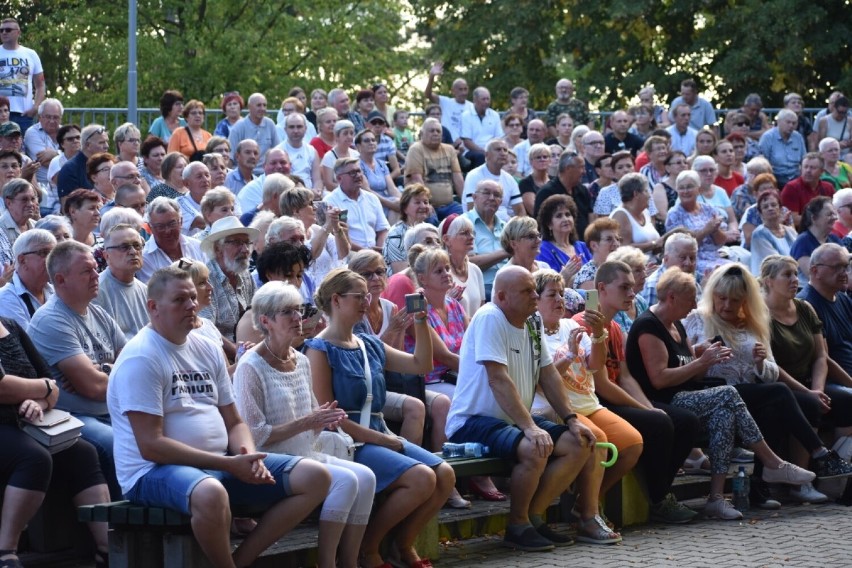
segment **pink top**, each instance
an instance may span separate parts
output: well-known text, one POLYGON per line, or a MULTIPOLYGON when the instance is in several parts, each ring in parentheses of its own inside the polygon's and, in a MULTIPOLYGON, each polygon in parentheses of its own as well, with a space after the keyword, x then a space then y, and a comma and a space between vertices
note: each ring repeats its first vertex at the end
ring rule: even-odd
MULTIPOLYGON (((447 309, 447 321, 446 325, 431 304, 427 307, 427 315, 429 324, 437 333, 450 352, 458 354, 460 350, 465 330, 465 314, 464 310, 459 302, 449 297, 445 297, 445 305, 447 309)), ((441 377, 449 368, 437 360, 433 359, 433 371, 426 375, 426 384, 441 382, 441 377)), ((404 342, 405 350, 410 353, 414 352, 415 345, 414 338, 406 334, 404 342)))

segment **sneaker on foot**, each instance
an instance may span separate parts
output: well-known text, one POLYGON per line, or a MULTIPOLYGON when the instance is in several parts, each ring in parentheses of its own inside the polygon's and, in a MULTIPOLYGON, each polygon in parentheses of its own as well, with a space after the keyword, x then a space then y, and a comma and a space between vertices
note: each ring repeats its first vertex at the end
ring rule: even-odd
POLYGON ((744 518, 741 512, 737 510, 729 500, 723 498, 719 498, 714 500, 708 500, 703 513, 709 518, 717 518, 725 520, 738 520, 744 518))
POLYGON ((745 464, 754 462, 754 452, 751 451, 744 448, 736 447, 733 452, 730 461, 733 463, 745 464))
POLYGON ((815 472, 817 477, 821 479, 828 479, 842 477, 852 476, 852 464, 842 458, 833 450, 829 450, 826 455, 819 458, 813 458, 811 461, 811 469, 815 472))
POLYGON ((816 474, 788 462, 782 462, 779 468, 774 468, 765 465, 762 476, 762 479, 768 483, 781 483, 793 485, 800 485, 811 482, 816 478, 816 474))
POLYGON ((652 521, 670 524, 681 524, 688 523, 698 515, 698 513, 678 502, 675 498, 673 494, 669 493, 661 502, 650 505, 650 518, 652 521))
POLYGON ((801 503, 810 503, 815 504, 824 503, 829 500, 828 496, 815 489, 812 483, 808 483, 797 487, 791 487, 789 493, 790 498, 801 503))
POLYGON ((553 550, 555 547, 554 543, 540 534, 532 525, 518 527, 512 526, 507 528, 504 536, 503 545, 507 547, 530 552, 553 550))
POLYGON ((781 508, 781 504, 778 500, 773 499, 769 490, 768 484, 756 476, 752 476, 750 486, 750 491, 749 500, 751 508, 757 508, 765 510, 776 510, 781 508))

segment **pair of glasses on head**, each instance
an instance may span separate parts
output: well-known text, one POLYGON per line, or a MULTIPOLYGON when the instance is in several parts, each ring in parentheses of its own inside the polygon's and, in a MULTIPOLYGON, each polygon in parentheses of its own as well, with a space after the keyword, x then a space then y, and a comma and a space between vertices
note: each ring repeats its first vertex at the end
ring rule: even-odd
POLYGON ((183 257, 178 260, 178 268, 182 270, 188 270, 193 266, 196 261, 187 257, 183 257))
POLYGON ((104 127, 100 127, 87 135, 83 140, 83 144, 86 144, 92 137, 104 134, 106 130, 104 127))
POLYGON ((25 256, 32 255, 36 255, 42 258, 46 258, 50 253, 52 249, 38 249, 40 250, 29 251, 20 253, 25 256))

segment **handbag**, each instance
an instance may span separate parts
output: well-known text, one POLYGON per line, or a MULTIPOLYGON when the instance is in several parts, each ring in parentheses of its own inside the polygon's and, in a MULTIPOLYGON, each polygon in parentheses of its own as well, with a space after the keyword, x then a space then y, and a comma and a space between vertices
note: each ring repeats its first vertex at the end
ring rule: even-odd
POLYGON ((44 412, 42 418, 37 421, 32 421, 25 418, 21 418, 21 427, 23 431, 49 450, 51 454, 57 453, 75 444, 80 437, 84 423, 66 411, 52 409, 44 412))
POLYGON ((205 152, 198 149, 196 145, 192 134, 188 127, 183 127, 192 145, 194 151, 191 155, 189 159, 190 162, 198 162, 202 161, 204 156, 205 152))
MULTIPOLYGON (((331 455, 343 460, 354 461, 355 451, 363 443, 356 443, 350 435, 338 428, 337 430, 325 430, 320 432, 314 449, 324 454, 331 455)), ((367 393, 365 400, 360 412, 359 425, 365 428, 369 428, 369 424, 373 397, 372 392, 372 376, 365 345, 361 339, 357 338, 360 347, 364 358, 367 393)))

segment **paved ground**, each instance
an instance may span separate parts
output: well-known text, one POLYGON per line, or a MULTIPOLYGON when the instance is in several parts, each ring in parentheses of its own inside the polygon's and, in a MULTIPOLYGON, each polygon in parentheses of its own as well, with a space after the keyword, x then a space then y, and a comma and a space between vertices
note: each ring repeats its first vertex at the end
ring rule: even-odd
POLYGON ((491 566, 512 568, 559 567, 613 567, 765 568, 790 567, 849 568, 852 563, 852 508, 832 504, 822 505, 786 505, 779 511, 750 511, 743 521, 722 521, 700 518, 687 526, 645 525, 623 531, 623 543, 618 545, 591 545, 581 543, 569 548, 558 548, 553 552, 529 553, 511 551, 500 546, 502 539, 498 536, 446 544, 437 566, 458 568, 491 566))

